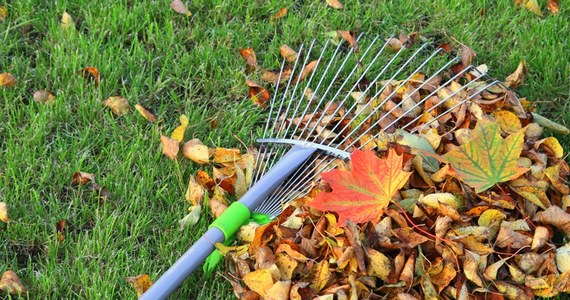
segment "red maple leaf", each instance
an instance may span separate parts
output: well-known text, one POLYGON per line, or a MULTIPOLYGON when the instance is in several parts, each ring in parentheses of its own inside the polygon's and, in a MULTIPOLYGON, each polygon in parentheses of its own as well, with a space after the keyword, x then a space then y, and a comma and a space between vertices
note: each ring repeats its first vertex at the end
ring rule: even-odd
POLYGON ((322 211, 333 211, 339 214, 338 226, 344 226, 346 219, 356 223, 361 223, 378 220, 396 192, 406 184, 411 173, 402 171, 403 157, 397 155, 394 150, 390 149, 387 156, 381 159, 376 156, 375 152, 355 150, 351 155, 352 171, 342 171, 337 169, 321 174, 321 178, 331 186, 333 192, 320 192, 308 205, 322 211))

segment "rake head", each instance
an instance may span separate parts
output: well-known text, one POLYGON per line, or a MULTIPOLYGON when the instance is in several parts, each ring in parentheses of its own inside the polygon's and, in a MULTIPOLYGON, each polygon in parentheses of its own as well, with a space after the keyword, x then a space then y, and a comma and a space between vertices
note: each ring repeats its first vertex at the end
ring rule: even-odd
POLYGON ((307 194, 320 173, 335 167, 338 159, 346 159, 354 148, 367 149, 376 147, 376 141, 386 135, 401 129, 415 134, 443 126, 451 131, 454 127, 462 122, 459 111, 468 109, 470 102, 481 97, 482 92, 499 88, 500 82, 489 78, 485 73, 470 65, 460 69, 451 67, 460 63, 460 57, 451 57, 442 49, 435 48, 429 44, 403 46, 399 49, 394 49, 395 37, 385 39, 378 37, 373 38, 360 34, 351 45, 342 41, 336 43, 330 40, 323 44, 314 41, 307 46, 300 46, 293 64, 287 67, 283 60, 269 109, 269 116, 263 130, 256 162, 256 171, 252 184, 261 178, 288 150, 292 145, 302 145, 319 149, 255 210, 273 216, 279 215, 286 203, 307 194))

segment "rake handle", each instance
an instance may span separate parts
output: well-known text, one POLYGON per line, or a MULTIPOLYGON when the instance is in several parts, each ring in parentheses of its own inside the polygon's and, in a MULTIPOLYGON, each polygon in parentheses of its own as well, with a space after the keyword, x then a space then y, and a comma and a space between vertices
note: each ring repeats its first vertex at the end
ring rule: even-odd
POLYGON ((249 214, 257 208, 278 186, 310 157, 317 149, 303 146, 295 145, 257 182, 241 197, 239 201, 235 202, 218 217, 206 232, 138 299, 149 300, 166 299, 193 271, 199 267, 215 248, 215 243, 220 243, 233 236, 245 222, 249 220, 249 214))

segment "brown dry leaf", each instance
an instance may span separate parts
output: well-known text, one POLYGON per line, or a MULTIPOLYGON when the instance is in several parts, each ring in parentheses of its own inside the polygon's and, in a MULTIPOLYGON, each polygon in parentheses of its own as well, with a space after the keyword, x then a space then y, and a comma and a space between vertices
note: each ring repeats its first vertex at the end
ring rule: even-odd
POLYGON ((134 288, 136 292, 138 297, 141 297, 152 285, 153 284, 148 274, 143 274, 133 277, 127 277, 126 279, 134 288))
POLYGON ((296 78, 295 82, 299 82, 305 80, 305 78, 309 76, 313 71, 317 65, 319 61, 317 60, 315 60, 308 63, 308 64, 304 66, 300 75, 296 78))
POLYGON ((94 67, 90 66, 88 66, 82 70, 83 77, 87 79, 88 80, 92 80, 94 83, 96 88, 98 86, 100 79, 100 77, 98 69, 94 67))
POLYGON ((46 90, 39 90, 34 93, 33 96, 34 101, 40 103, 45 104, 49 104, 53 103, 55 98, 53 94, 46 90))
POLYGON ((538 2, 538 0, 528 0, 525 4, 525 8, 529 11, 534 13, 539 16, 542 16, 542 12, 538 2))
POLYGON ((496 239, 496 243, 498 247, 502 248, 511 247, 509 248, 519 249, 525 247, 530 246, 532 242, 532 238, 523 234, 517 232, 506 226, 503 226, 504 222, 500 227, 499 232, 496 239))
POLYGON ((209 163, 210 152, 207 146, 203 145, 199 139, 193 139, 183 144, 183 155, 193 161, 200 164, 205 164, 209 163))
POLYGON ((395 38, 391 38, 387 41, 388 45, 388 48, 392 49, 393 51, 397 51, 401 50, 404 46, 402 42, 399 39, 395 38))
POLYGON ((300 262, 305 262, 309 259, 306 256, 295 250, 291 248, 292 247, 288 244, 280 244, 275 251, 276 254, 282 253, 286 253, 292 258, 300 262))
MULTIPOLYGON (((547 8, 554 16, 558 15, 559 11, 559 0, 548 0, 547 3, 547 8)), ((1 20, 1 16, 0 18, 1 20)))
POLYGON ((262 108, 265 108, 270 98, 270 95, 268 91, 257 83, 251 80, 246 80, 246 83, 249 87, 249 95, 250 99, 252 99, 253 104, 258 106, 262 108))
POLYGON ((176 12, 180 14, 182 14, 186 16, 191 16, 192 14, 187 8, 185 4, 180 0, 174 0, 170 3, 170 7, 176 12))
POLYGON ((215 183, 208 173, 202 170, 198 170, 196 173, 196 178, 199 184, 203 187, 210 191, 212 191, 214 189, 215 185, 215 183))
POLYGON ((163 135, 161 135, 160 140, 162 144, 162 153, 166 155, 168 157, 173 160, 176 160, 179 150, 179 142, 176 140, 163 135))
POLYGON ((66 12, 63 12, 60 23, 61 29, 65 31, 71 28, 72 29, 76 28, 75 27, 75 25, 71 15, 66 12))
POLYGON ((275 21, 287 15, 288 9, 285 7, 283 7, 275 14, 271 17, 271 20, 275 21))
POLYGON ((2 22, 6 20, 7 16, 7 9, 4 7, 0 5, 0 22, 2 22))
POLYGON ((347 41, 349 45, 353 48, 356 53, 358 52, 358 44, 355 38, 355 37, 354 33, 349 31, 343 30, 337 30, 338 34, 346 41, 347 41))
POLYGON ((477 54, 470 48, 464 45, 461 45, 460 50, 461 48, 461 61, 464 66, 469 66, 474 58, 475 58, 477 54))
POLYGON ((398 228, 393 230, 393 232, 398 239, 402 244, 404 247, 409 248, 414 248, 419 245, 430 240, 430 239, 423 235, 417 233, 410 228, 398 228))
POLYGON ((538 212, 533 219, 533 221, 542 223, 552 225, 561 230, 567 235, 565 236, 570 236, 570 214, 563 210, 557 206, 551 206, 544 211, 538 212))
POLYGON ((0 290, 12 295, 17 295, 22 294, 26 292, 26 290, 18 276, 11 270, 7 270, 9 271, 4 272, 0 280, 0 290))
POLYGON ((130 108, 129 104, 127 99, 120 96, 111 96, 103 103, 106 107, 110 108, 113 113, 119 116, 121 116, 129 112, 130 108))
POLYGON ((257 65, 257 61, 255 52, 254 52, 253 48, 248 48, 244 49, 240 49, 238 50, 240 54, 245 60, 248 67, 249 72, 250 71, 255 69, 257 65))
POLYGON ((185 199, 193 206, 200 205, 203 203, 204 195, 204 191, 203 187, 199 184, 193 175, 190 175, 190 177, 187 190, 185 194, 185 199))
POLYGON ((328 5, 329 6, 336 9, 343 9, 344 7, 342 3, 340 1, 336 0, 326 0, 326 2, 328 5))
POLYGON ((0 86, 15 86, 17 82, 16 78, 11 74, 9 73, 0 73, 0 86))
POLYGON ((88 173, 77 171, 79 172, 75 172, 72 177, 72 184, 77 185, 82 185, 86 184, 90 182, 94 182, 94 175, 90 173, 88 173))
POLYGON ((465 259, 463 267, 463 271, 467 279, 474 283, 480 287, 484 287, 485 285, 478 272, 479 267, 479 262, 481 258, 479 255, 470 251, 466 250, 465 253, 465 259))
POLYGON ((520 84, 524 79, 524 77, 527 72, 526 62, 524 61, 520 61, 517 68, 514 73, 513 73, 506 78, 505 83, 506 86, 512 89, 514 89, 520 85, 520 84))
POLYGON ((135 108, 147 121, 154 123, 152 122, 156 122, 157 119, 155 115, 153 114, 147 109, 141 105, 136 103, 135 108))
POLYGON ((249 273, 245 275, 242 279, 246 286, 263 297, 267 297, 267 292, 274 284, 271 271, 268 269, 260 269, 262 270, 257 270, 249 273))
POLYGON ((175 128, 171 135, 171 138, 176 140, 180 143, 183 141, 186 128, 187 128, 189 121, 186 115, 182 114, 179 118, 180 124, 177 128, 175 128))
POLYGON ((284 44, 279 48, 280 54, 287 62, 293 62, 297 59, 298 53, 291 48, 287 45, 284 44))
POLYGON ((9 219, 8 215, 7 204, 4 202, 0 202, 0 221, 5 222, 3 223, 8 223, 9 219))
POLYGON ((65 237, 64 236, 64 232, 66 224, 66 220, 64 218, 56 223, 56 232, 58 236, 59 242, 63 242, 65 237))

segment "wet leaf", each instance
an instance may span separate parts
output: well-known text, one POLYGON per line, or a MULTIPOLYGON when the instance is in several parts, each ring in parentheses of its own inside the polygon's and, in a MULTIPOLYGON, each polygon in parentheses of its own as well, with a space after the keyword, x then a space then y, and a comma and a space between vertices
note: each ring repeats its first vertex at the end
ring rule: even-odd
POLYGON ((148 274, 143 274, 133 277, 127 277, 126 280, 132 285, 136 292, 138 297, 141 297, 152 285, 153 284, 148 274))
POLYGON ((321 178, 331 186, 332 192, 320 192, 315 199, 307 204, 322 211, 333 211, 339 214, 338 226, 343 226, 346 220, 350 220, 356 223, 361 223, 369 221, 377 221, 397 191, 406 184, 411 173, 402 171, 403 157, 397 155, 394 150, 390 149, 386 158, 380 159, 371 151, 365 151, 355 150, 351 155, 352 171, 335 170, 321 174, 321 178))
POLYGON ((177 140, 169 138, 169 137, 161 135, 160 139, 162 146, 162 153, 171 159, 176 160, 179 150, 179 143, 177 140))
POLYGON ((539 16, 542 16, 542 12, 539 5, 538 0, 527 0, 525 4, 525 8, 529 11, 534 13, 539 16))
POLYGON ((257 83, 253 81, 249 80, 246 80, 246 83, 249 87, 249 96, 253 103, 253 104, 258 106, 262 108, 265 108, 270 98, 270 95, 268 91, 257 83))
POLYGON ((17 82, 16 78, 11 74, 9 73, 0 73, 0 86, 15 86, 17 82))
MULTIPOLYGON (((559 0, 547 0, 547 8, 554 16, 558 15, 559 11, 559 0)), ((1 20, 1 16, 0 18, 1 20)))
POLYGON ((11 270, 7 270, 9 271, 4 272, 0 280, 0 291, 13 295, 17 295, 22 294, 26 292, 26 290, 18 276, 11 270))
POLYGON ((279 48, 280 54, 287 62, 293 62, 297 59, 298 53, 288 46, 284 44, 279 48))
POLYGON ((275 21, 287 15, 288 9, 285 7, 283 7, 275 14, 271 17, 271 20, 275 21))
POLYGON ((171 135, 171 138, 178 141, 179 143, 183 141, 186 128, 188 125, 189 121, 186 115, 182 114, 179 118, 180 124, 177 128, 175 128, 171 135))
POLYGON ((210 152, 207 146, 203 145, 199 139, 193 139, 183 144, 183 155, 193 161, 200 164, 206 164, 210 162, 210 152))
POLYGON ((191 16, 192 14, 187 8, 185 4, 180 0, 174 0, 170 3, 170 7, 176 12, 180 14, 182 14, 186 16, 191 16))
POLYGON ((517 166, 517 161, 521 153, 524 140, 524 133, 522 130, 515 134, 509 135, 505 140, 501 137, 498 124, 493 122, 480 120, 477 124, 475 128, 472 132, 472 139, 468 142, 457 149, 449 152, 444 155, 443 160, 451 164, 457 178, 474 188, 477 193, 482 192, 490 188, 497 183, 511 180, 517 178, 527 171, 517 166))
POLYGON ((75 27, 75 25, 71 15, 66 12, 63 12, 61 19, 61 24, 60 22, 61 29, 65 31, 70 29, 74 29, 75 27))
POLYGON ((5 222, 3 223, 8 223, 9 219, 8 214, 7 204, 4 202, 0 202, 0 221, 5 222))
POLYGON ((519 85, 524 79, 524 77, 527 71, 526 62, 524 61, 520 61, 517 68, 514 73, 513 73, 506 78, 505 83, 506 86, 512 89, 514 89, 519 86, 519 85))
POLYGON ((54 102, 55 98, 53 94, 46 90, 39 90, 34 93, 33 96, 34 101, 43 104, 50 104, 54 102))
POLYGON ((103 104, 107 107, 110 108, 113 113, 119 116, 123 115, 129 112, 130 108, 128 101, 128 100, 120 96, 111 96, 113 97, 109 97, 103 104))
POLYGON ((333 8, 338 9, 343 9, 344 7, 342 3, 340 1, 336 0, 326 0, 327 5, 333 8))
POLYGON ((90 66, 87 67, 82 70, 83 77, 85 78, 85 79, 93 81, 96 87, 98 86, 100 79, 100 77, 98 69, 94 67, 90 66))
POLYGON ((157 119, 155 115, 154 115, 147 109, 141 105, 140 104, 136 104, 135 107, 136 110, 148 121, 153 123, 157 121, 157 119))

